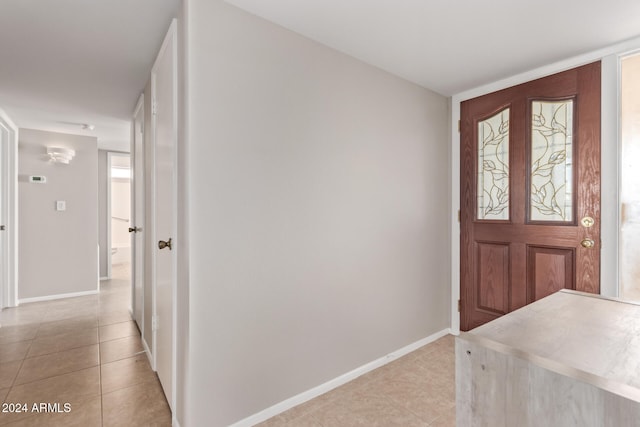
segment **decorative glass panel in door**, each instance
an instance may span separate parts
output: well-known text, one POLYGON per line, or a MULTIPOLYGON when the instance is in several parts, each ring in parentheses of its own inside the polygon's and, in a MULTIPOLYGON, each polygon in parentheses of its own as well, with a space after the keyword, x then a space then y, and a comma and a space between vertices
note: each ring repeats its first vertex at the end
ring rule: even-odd
POLYGON ((573 99, 557 101, 547 101, 535 100, 531 102, 531 137, 530 150, 531 168, 530 173, 529 220, 535 221, 573 222, 574 200, 573 177, 573 110, 574 104, 573 99))
POLYGON ((478 148, 477 205, 477 220, 509 220, 509 108, 505 108, 493 116, 478 122, 478 139, 477 144, 478 148))

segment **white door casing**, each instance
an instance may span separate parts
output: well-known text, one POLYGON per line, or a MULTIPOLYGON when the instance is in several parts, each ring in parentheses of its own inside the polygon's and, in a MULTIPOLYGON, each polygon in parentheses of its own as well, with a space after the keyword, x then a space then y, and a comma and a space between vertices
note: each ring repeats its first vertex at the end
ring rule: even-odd
POLYGON ((180 237, 177 234, 177 175, 176 171, 177 155, 177 41, 176 20, 173 20, 154 65, 151 76, 153 144, 153 180, 152 187, 154 204, 152 216, 154 242, 158 242, 152 251, 153 279, 153 327, 154 331, 153 346, 154 365, 170 406, 174 409, 175 383, 175 353, 176 349, 175 328, 175 311, 177 272, 176 240, 180 237), (171 246, 160 249, 159 241, 169 242, 171 238, 171 246))
POLYGON ((132 248, 132 306, 134 319, 144 336, 144 262, 145 258, 144 237, 145 226, 144 221, 145 210, 144 164, 144 94, 142 94, 135 109, 132 130, 131 164, 132 168, 132 198, 131 202, 132 210, 131 240, 132 248))
POLYGON ((17 229, 18 225, 17 206, 17 161, 18 129, 4 112, 0 109, 0 223, 3 229, 0 233, 0 309, 7 307, 13 307, 17 305, 17 261, 17 229))
MULTIPOLYGON (((123 208, 120 204, 114 206, 112 198, 114 183, 114 177, 112 173, 114 167, 119 168, 121 164, 130 164, 130 154, 121 152, 107 152, 107 198, 106 202, 107 214, 107 240, 106 244, 107 256, 107 276, 110 280, 112 276, 113 251, 114 247, 113 236, 114 232, 113 221, 116 216, 112 213, 123 208), (121 158, 126 158, 126 160, 121 160, 121 158)), ((128 219, 130 225, 132 219, 131 215, 131 211, 128 212, 128 218, 117 216, 120 220, 124 219, 128 219)), ((121 233, 122 229, 118 228, 117 233, 121 233)), ((128 223, 123 225, 128 227, 128 223)))

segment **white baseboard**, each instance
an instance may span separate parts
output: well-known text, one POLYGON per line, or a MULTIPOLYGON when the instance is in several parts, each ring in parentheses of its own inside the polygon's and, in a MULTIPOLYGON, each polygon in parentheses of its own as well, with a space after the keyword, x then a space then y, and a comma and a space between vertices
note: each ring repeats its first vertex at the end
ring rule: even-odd
POLYGON ((70 293, 51 295, 46 296, 29 298, 19 299, 18 301, 18 305, 25 303, 37 302, 55 300, 59 299, 77 297, 91 295, 95 295, 100 292, 97 290, 90 290, 92 291, 87 291, 70 293))
POLYGON ((110 277, 108 276, 103 276, 99 278, 100 281, 109 280, 110 280, 110 277))
POLYGON ((175 415, 176 414, 173 414, 172 419, 172 427, 180 427, 180 424, 175 415))
POLYGON ((427 337, 388 354, 318 386, 290 398, 233 424, 228 427, 251 427, 296 406, 306 402, 357 378, 362 375, 387 364, 409 353, 450 333, 450 329, 444 329, 427 337))

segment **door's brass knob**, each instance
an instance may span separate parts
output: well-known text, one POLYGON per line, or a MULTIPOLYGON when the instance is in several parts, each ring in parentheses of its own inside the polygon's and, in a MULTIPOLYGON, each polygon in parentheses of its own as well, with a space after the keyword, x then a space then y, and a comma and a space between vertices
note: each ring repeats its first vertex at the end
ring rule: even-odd
POLYGON ((128 229, 129 233, 133 232, 136 233, 140 231, 142 231, 142 229, 138 227, 129 227, 128 229))
POLYGON ((163 249, 168 247, 170 251, 171 249, 172 251, 172 239, 170 238, 166 241, 160 240, 158 243, 158 248, 162 250, 163 249))
POLYGON ((595 246, 595 242, 594 240, 589 238, 586 238, 581 241, 581 245, 585 248, 590 249, 588 248, 592 248, 595 246))

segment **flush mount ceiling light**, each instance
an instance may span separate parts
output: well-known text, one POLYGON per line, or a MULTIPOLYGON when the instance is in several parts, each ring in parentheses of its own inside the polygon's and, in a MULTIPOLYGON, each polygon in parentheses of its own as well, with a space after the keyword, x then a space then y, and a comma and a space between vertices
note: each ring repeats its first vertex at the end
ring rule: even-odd
POLYGON ((71 160, 75 155, 75 151, 72 149, 61 147, 47 147, 47 153, 49 156, 51 162, 56 163, 69 164, 71 160))

